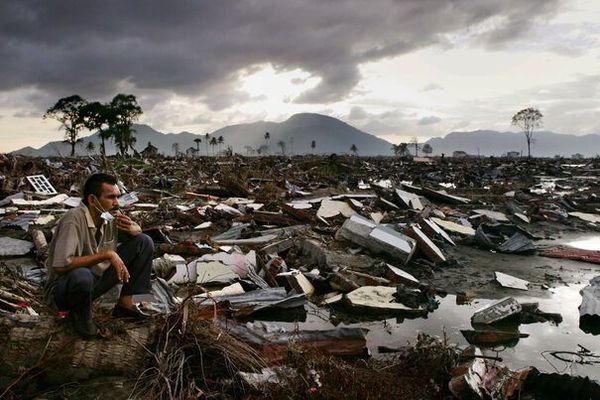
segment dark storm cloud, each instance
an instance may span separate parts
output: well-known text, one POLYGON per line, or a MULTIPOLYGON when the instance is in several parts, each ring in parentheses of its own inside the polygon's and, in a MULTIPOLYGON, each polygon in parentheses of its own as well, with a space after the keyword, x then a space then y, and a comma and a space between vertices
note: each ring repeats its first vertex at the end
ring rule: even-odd
POLYGON ((531 21, 554 13, 560 0, 457 0, 451 1, 429 0, 291 0, 165 1, 151 0, 54 1, 40 0, 3 0, 0 4, 0 91, 34 86, 55 96, 76 93, 92 98, 111 95, 124 84, 141 90, 162 91, 201 98, 216 110, 240 100, 241 94, 236 89, 242 69, 270 62, 276 70, 302 69, 321 79, 319 86, 299 96, 297 102, 325 102, 339 100, 350 93, 360 79, 359 64, 405 53, 425 46, 446 42, 443 35, 498 16, 504 22, 495 30, 486 32, 479 40, 485 46, 496 46, 526 33, 531 21))

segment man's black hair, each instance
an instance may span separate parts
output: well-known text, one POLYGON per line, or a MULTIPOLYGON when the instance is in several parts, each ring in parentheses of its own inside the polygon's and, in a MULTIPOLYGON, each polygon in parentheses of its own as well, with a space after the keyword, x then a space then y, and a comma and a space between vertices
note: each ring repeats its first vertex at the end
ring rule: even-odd
POLYGON ((86 181, 83 188, 83 197, 82 202, 86 205, 88 205, 87 199, 90 194, 100 197, 102 190, 102 186, 104 183, 112 185, 117 185, 117 180, 114 176, 103 173, 97 173, 90 176, 86 181))

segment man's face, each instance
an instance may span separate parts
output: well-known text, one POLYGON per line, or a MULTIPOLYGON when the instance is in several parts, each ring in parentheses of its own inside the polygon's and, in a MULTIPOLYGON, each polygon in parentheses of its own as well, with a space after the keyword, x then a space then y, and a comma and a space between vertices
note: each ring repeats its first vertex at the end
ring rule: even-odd
POLYGON ((100 210, 110 212, 118 208, 118 198, 120 195, 120 191, 117 185, 113 185, 104 183, 102 185, 102 191, 100 195, 97 200, 98 200, 100 210))

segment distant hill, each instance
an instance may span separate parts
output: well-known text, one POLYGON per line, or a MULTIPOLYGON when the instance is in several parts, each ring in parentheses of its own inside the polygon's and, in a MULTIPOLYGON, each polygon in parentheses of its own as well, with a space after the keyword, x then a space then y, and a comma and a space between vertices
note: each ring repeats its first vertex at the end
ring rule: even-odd
MULTIPOLYGON (((160 152, 169 155, 175 154, 171 145, 176 142, 180 143, 180 151, 184 151, 188 146, 183 147, 183 143, 188 143, 195 147, 194 139, 201 136, 186 132, 178 134, 165 134, 155 130, 148 125, 138 124, 134 124, 136 143, 135 148, 139 151, 143 150, 150 141, 160 152)), ((50 156, 63 156, 70 155, 71 146, 63 141, 53 141, 37 149, 28 146, 11 153, 16 154, 45 157, 50 156)), ((76 145, 76 155, 87 155, 86 147, 89 142, 93 142, 95 146, 94 154, 98 154, 101 142, 99 135, 96 133, 83 138, 83 143, 76 145)), ((106 152, 110 155, 116 153, 116 146, 110 141, 106 141, 106 152)))
MULTIPOLYGON (((391 155, 392 144, 386 141, 355 128, 335 118, 319 114, 302 113, 294 115, 287 120, 279 123, 263 121, 252 123, 227 126, 211 133, 210 137, 224 136, 224 143, 221 149, 231 146, 234 152, 241 154, 250 154, 262 145, 269 144, 268 154, 281 154, 280 140, 284 142, 286 154, 312 154, 349 153, 352 144, 356 145, 359 155, 391 155), (264 136, 265 132, 269 132, 271 140, 265 141, 264 136), (316 147, 312 150, 311 143, 314 139, 316 147)), ((432 146, 433 154, 451 156, 454 151, 462 150, 471 155, 500 156, 512 151, 527 153, 526 141, 522 133, 477 130, 470 132, 453 132, 443 137, 430 139, 426 142, 432 146)), ((578 136, 542 131, 534 133, 534 142, 532 146, 532 155, 539 157, 552 157, 558 154, 567 157, 577 153, 589 157, 600 154, 600 134, 578 136)), ((174 155, 173 144, 178 143, 179 151, 183 152, 190 147, 197 147, 193 139, 201 138, 200 151, 203 156, 207 151, 205 135, 188 132, 174 133, 162 133, 146 125, 134 124, 136 143, 135 148, 141 152, 150 141, 164 155, 174 155)), ((27 146, 12 153, 32 156, 54 156, 70 154, 70 145, 59 141, 53 141, 37 149, 27 146)), ((75 148, 78 155, 86 155, 85 145, 91 140, 96 146, 95 154, 99 152, 100 140, 97 133, 84 138, 84 142, 75 148)), ((116 151, 114 143, 107 141, 107 153, 113 155, 116 151)), ((218 147, 208 146, 209 155, 217 151, 218 147)))
MULTIPOLYGON (((433 138, 427 141, 432 147, 434 155, 439 155, 443 153, 450 157, 453 152, 461 150, 471 155, 500 156, 512 151, 522 152, 523 156, 527 156, 527 147, 525 138, 523 133, 505 132, 500 132, 488 130, 479 130, 470 132, 453 132, 441 138, 433 138)), ((579 153, 587 157, 591 157, 600 154, 600 135, 594 134, 579 136, 560 134, 546 131, 534 132, 534 143, 532 143, 531 152, 533 157, 551 157, 558 155, 569 157, 574 154, 579 153)))
MULTIPOLYGON (((335 118, 313 113, 303 113, 294 115, 287 120, 280 123, 262 121, 253 123, 227 126, 211 133, 210 137, 224 136, 223 149, 230 145, 234 152, 245 155, 265 144, 269 146, 268 154, 281 154, 282 150, 277 142, 284 141, 286 154, 313 154, 350 153, 351 144, 356 145, 359 155, 391 155, 392 144, 386 141, 357 129, 335 118), (270 138, 267 142, 263 136, 269 131, 270 138), (317 143, 315 149, 310 148, 313 140, 317 143)), ((194 139, 201 138, 200 151, 204 156, 207 151, 204 134, 196 134, 188 132, 175 133, 162 133, 146 125, 134 124, 136 143, 135 148, 139 151, 143 150, 149 142, 159 149, 159 154, 174 155, 173 144, 178 143, 179 151, 185 152, 188 147, 196 147, 194 139)), ((70 145, 56 140, 47 144, 38 149, 27 147, 15 151, 12 153, 32 156, 53 156, 70 154, 70 145)), ((100 144, 100 140, 97 133, 84 138, 83 144, 76 147, 76 154, 81 155, 87 154, 85 147, 89 141, 95 143, 97 154, 100 144)), ((114 154, 116 150, 113 142, 107 142, 107 154, 114 154)), ((208 146, 209 155, 218 149, 213 146, 208 146)))

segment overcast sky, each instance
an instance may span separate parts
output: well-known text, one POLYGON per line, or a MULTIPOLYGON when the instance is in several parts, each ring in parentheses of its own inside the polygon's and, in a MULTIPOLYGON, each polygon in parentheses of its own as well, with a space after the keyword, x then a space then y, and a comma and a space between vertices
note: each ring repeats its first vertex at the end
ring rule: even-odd
POLYGON ((145 113, 140 121, 164 132, 209 132, 227 125, 262 120, 281 121, 298 112, 316 112, 333 116, 396 144, 416 136, 421 140, 455 131, 482 129, 511 130, 510 117, 521 108, 538 107, 544 115, 544 129, 573 134, 600 133, 600 0, 248 0, 206 1, 112 0, 93 1, 1 0, 0 9, 0 152, 62 139, 58 124, 40 116, 61 97, 78 94, 89 100, 108 101, 117 93, 135 94, 145 113))

